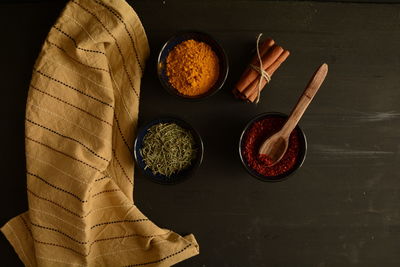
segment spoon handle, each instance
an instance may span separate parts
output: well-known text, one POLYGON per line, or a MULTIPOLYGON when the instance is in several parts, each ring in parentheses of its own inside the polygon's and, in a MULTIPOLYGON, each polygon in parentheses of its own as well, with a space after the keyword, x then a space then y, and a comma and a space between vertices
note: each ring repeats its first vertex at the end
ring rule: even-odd
POLYGON ((323 63, 314 74, 304 91, 300 98, 298 102, 292 111, 291 114, 282 129, 282 136, 289 136, 298 123, 308 106, 316 94, 318 90, 324 81, 328 71, 328 65, 325 63, 323 63))

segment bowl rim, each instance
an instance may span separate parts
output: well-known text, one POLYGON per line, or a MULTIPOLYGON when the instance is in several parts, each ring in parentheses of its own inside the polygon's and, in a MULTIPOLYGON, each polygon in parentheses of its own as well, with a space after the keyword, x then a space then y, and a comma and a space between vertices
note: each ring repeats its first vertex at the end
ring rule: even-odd
MULTIPOLYGON (((196 102, 204 100, 214 95, 221 90, 225 83, 227 79, 229 71, 229 60, 225 50, 221 45, 219 41, 208 33, 197 30, 182 30, 184 31, 179 31, 169 37, 167 41, 163 45, 160 50, 158 54, 157 59, 156 69, 158 78, 163 88, 171 95, 185 101, 190 102, 196 102), (165 49, 171 41, 180 36, 186 34, 191 34, 202 35, 207 37, 213 40, 218 48, 222 52, 220 53, 223 58, 223 64, 225 65, 224 72, 225 73, 221 80, 220 84, 215 89, 211 90, 214 86, 209 89, 210 93, 207 94, 208 91, 204 94, 197 97, 189 97, 179 94, 173 92, 166 86, 166 82, 161 76, 160 71, 160 67, 161 57, 165 49)), ((217 57, 220 58, 220 56, 217 57)))
POLYGON ((182 182, 186 180, 192 176, 197 170, 203 161, 204 153, 204 144, 201 136, 197 130, 189 123, 183 119, 177 116, 173 115, 163 115, 163 116, 152 118, 154 119, 149 120, 141 126, 140 126, 138 130, 134 141, 133 154, 136 166, 140 171, 145 176, 152 181, 159 184, 166 185, 174 185, 182 182), (163 181, 154 177, 156 176, 152 174, 151 175, 145 171, 143 169, 139 163, 138 153, 138 149, 137 147, 139 139, 140 133, 144 133, 151 126, 163 122, 175 122, 180 126, 190 131, 191 133, 198 142, 198 146, 199 150, 195 161, 191 167, 190 166, 191 170, 185 175, 179 176, 179 172, 177 173, 178 177, 168 181, 163 181))
POLYGON ((290 117, 286 114, 281 112, 266 112, 259 114, 250 119, 244 128, 240 136, 238 149, 239 155, 242 165, 247 172, 249 174, 255 178, 264 182, 279 182, 287 180, 291 176, 299 169, 301 168, 305 160, 307 154, 308 146, 306 135, 298 123, 296 127, 299 131, 300 135, 304 142, 304 146, 302 150, 301 149, 302 154, 300 159, 295 167, 286 172, 276 176, 265 176, 258 173, 250 167, 247 164, 242 154, 242 143, 245 135, 250 126, 257 121, 261 120, 262 118, 269 117, 273 117, 271 116, 278 117, 286 118, 290 117))

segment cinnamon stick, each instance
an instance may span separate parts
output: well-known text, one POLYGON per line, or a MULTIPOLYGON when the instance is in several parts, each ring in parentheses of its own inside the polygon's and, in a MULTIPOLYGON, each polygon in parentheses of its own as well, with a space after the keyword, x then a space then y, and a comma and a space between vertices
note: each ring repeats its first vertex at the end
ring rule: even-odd
POLYGON ((279 46, 272 39, 268 39, 262 43, 259 50, 261 59, 261 66, 259 60, 257 53, 252 59, 239 80, 232 91, 235 97, 244 100, 248 101, 253 102, 257 99, 259 92, 260 88, 263 89, 268 82, 264 77, 260 80, 261 74, 252 66, 262 67, 260 68, 267 72, 270 78, 282 63, 286 60, 290 53, 286 50, 279 46))
POLYGON ((284 50, 284 52, 279 56, 275 62, 266 69, 266 71, 271 77, 274 73, 287 58, 289 57, 290 53, 288 50, 284 50))
MULTIPOLYGON (((275 44, 275 41, 269 38, 262 43, 259 49, 260 55, 262 57, 266 54, 271 47, 275 44)), ((258 59, 258 55, 256 53, 245 70, 242 75, 240 79, 241 81, 243 78, 243 77, 247 76, 249 71, 251 70, 250 65, 253 65, 257 63, 258 59)))
POLYGON ((263 89, 268 82, 266 79, 262 78, 261 81, 260 80, 260 76, 252 82, 243 92, 242 94, 244 95, 246 99, 249 99, 254 93, 255 92, 257 93, 258 89, 259 91, 259 86, 263 89), (259 83, 260 81, 261 85, 259 85, 259 83))
POLYGON ((236 89, 235 87, 232 91, 232 93, 233 93, 235 97, 240 99, 245 100, 245 98, 243 94, 237 90, 236 89))
MULTIPOLYGON (((266 54, 271 47, 275 44, 275 41, 269 38, 262 42, 262 43, 259 49, 260 55, 262 57, 266 54)), ((250 65, 254 65, 257 64, 258 60, 258 56, 256 53, 245 70, 241 76, 240 80, 244 79, 242 78, 246 76, 247 76, 249 72, 251 69, 250 65)), ((247 98, 239 91, 238 91, 236 87, 232 90, 232 92, 235 97, 240 99, 244 100, 247 98)))
MULTIPOLYGON (((285 54, 285 50, 282 49, 282 53, 280 54, 275 58, 276 55, 270 55, 268 54, 264 56, 266 57, 271 56, 270 60, 274 60, 270 65, 263 69, 269 74, 270 78, 271 77, 274 71, 275 72, 281 63, 277 66, 277 61, 281 61, 286 59, 288 55, 288 51, 287 50, 285 54), (271 66, 275 66, 272 69, 271 68, 271 66), (272 73, 269 71, 273 69, 272 73)), ((249 98, 252 94, 255 88, 258 90, 259 85, 258 84, 260 80, 260 75, 258 75, 258 77, 251 83, 248 86, 242 93, 244 94, 246 98, 249 98)), ((261 82, 261 87, 263 88, 267 82, 264 78, 263 78, 261 82)))
MULTIPOLYGON (((275 41, 273 39, 269 38, 262 42, 262 43, 259 49, 260 55, 262 57, 266 54, 271 47, 275 44, 275 41)), ((244 79, 242 78, 246 76, 247 76, 249 72, 251 69, 250 65, 254 65, 257 64, 258 60, 258 56, 256 53, 245 70, 241 76, 240 80, 244 79)), ((242 93, 235 88, 232 91, 235 97, 240 99, 245 100, 246 98, 242 93)))
MULTIPOLYGON (((259 88, 258 81, 260 80, 256 80, 250 84, 245 90, 243 93, 250 102, 254 102, 256 100, 258 93, 259 88)), ((276 60, 275 62, 266 69, 264 70, 271 76, 272 76, 282 63, 287 59, 290 54, 289 50, 285 50, 276 60)), ((261 88, 263 89, 267 83, 266 79, 262 79, 261 82, 261 88)))
MULTIPOLYGON (((283 48, 279 46, 273 45, 262 57, 262 68, 265 69, 271 65, 282 52, 283 48)), ((242 76, 242 77, 238 82, 235 87, 239 92, 241 92, 252 82, 257 78, 258 74, 258 72, 249 66, 247 71, 242 76)), ((255 60, 254 65, 252 60, 252 65, 259 66, 258 59, 258 55, 255 60)))
MULTIPOLYGON (((259 48, 259 50, 261 58, 265 55, 268 51, 275 43, 276 42, 272 39, 268 38, 263 42, 259 48)), ((249 64, 251 65, 255 65, 259 64, 259 61, 257 53, 256 52, 254 56, 252 59, 249 64)))

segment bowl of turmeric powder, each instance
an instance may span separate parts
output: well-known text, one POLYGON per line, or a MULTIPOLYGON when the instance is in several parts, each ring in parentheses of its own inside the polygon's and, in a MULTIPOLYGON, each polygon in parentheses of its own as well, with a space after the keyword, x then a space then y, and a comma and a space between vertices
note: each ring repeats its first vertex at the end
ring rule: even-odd
POLYGON ((198 32, 181 32, 171 37, 163 46, 159 54, 157 66, 158 76, 163 87, 171 94, 186 100, 198 100, 206 98, 214 94, 221 89, 227 77, 229 68, 227 56, 223 49, 216 40, 206 33, 198 32))

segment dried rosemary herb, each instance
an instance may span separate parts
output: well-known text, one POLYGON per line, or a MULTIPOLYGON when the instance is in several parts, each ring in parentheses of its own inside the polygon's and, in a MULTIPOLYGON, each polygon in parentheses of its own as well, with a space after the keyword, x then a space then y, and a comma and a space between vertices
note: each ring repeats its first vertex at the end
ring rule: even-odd
POLYGON ((168 177, 190 166, 196 155, 195 142, 191 132, 183 128, 174 123, 159 123, 149 128, 143 140, 143 146, 140 152, 143 158, 145 165, 145 169, 150 169, 154 175, 160 174, 168 177))

